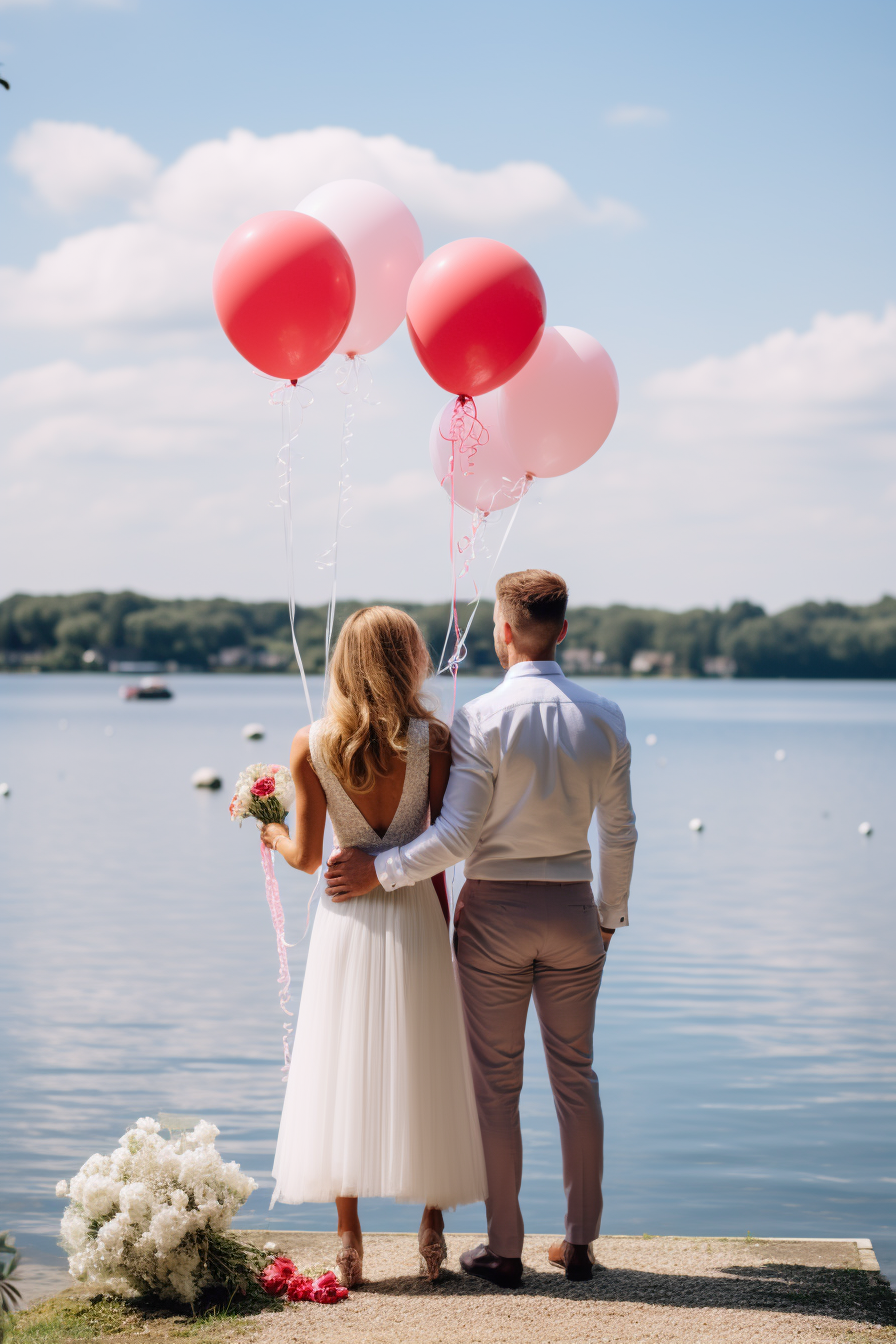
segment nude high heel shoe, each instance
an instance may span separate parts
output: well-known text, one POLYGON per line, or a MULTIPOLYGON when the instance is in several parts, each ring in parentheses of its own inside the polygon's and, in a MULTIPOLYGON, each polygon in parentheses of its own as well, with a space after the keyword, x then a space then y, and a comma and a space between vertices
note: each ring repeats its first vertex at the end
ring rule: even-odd
POLYGON ((363 1250, 354 1243, 354 1234, 346 1233, 342 1236, 353 1239, 348 1243, 344 1240, 341 1248, 336 1257, 336 1268, 342 1285, 347 1288, 354 1288, 362 1283, 363 1250))
POLYGON ((447 1259, 447 1246, 444 1234, 433 1229, 420 1229, 418 1236, 418 1245, 420 1256, 420 1264, 419 1273, 421 1277, 426 1277, 431 1283, 440 1279, 441 1267, 447 1259))

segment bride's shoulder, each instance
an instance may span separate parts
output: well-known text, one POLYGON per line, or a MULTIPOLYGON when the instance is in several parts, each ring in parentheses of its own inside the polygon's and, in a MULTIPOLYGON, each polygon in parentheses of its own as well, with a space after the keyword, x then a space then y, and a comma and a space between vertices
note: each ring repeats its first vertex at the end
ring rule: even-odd
POLYGON ((414 719, 412 723, 420 741, 427 744, 431 752, 443 752, 449 749, 450 733, 448 726, 439 719, 414 719))
POLYGON ((310 759, 312 750, 311 739, 315 724, 311 724, 300 728, 294 736, 291 749, 291 762, 295 764, 310 759))

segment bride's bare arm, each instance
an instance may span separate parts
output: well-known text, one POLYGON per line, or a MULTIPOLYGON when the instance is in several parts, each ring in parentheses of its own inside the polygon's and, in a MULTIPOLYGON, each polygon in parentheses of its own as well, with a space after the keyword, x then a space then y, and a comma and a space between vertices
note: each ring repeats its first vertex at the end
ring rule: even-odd
POLYGON ((429 800, 431 824, 439 816, 441 809, 448 781, 451 763, 451 751, 450 740, 446 732, 444 742, 431 745, 430 750, 429 800))
POLYGON ((326 797, 311 763, 309 737, 310 730, 307 726, 297 733, 291 746, 290 767, 295 787, 295 839, 290 839, 288 827, 280 823, 270 823, 263 828, 261 835, 264 843, 278 852, 291 866, 307 873, 314 873, 320 867, 326 814, 326 797))

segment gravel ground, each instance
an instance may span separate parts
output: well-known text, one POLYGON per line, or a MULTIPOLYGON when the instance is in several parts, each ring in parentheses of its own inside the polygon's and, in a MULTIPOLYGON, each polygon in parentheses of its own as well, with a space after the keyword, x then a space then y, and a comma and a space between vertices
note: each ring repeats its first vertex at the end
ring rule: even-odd
MULTIPOLYGON (((305 1303, 260 1320, 252 1344, 430 1344, 494 1344, 498 1341, 518 1341, 522 1344, 634 1344, 643 1341, 690 1344, 713 1341, 827 1344, 870 1336, 877 1341, 896 1341, 896 1298, 884 1278, 866 1267, 870 1259, 849 1242, 793 1242, 660 1237, 603 1239, 595 1246, 602 1268, 588 1284, 571 1284, 545 1260, 550 1236, 527 1236, 523 1257, 526 1272, 520 1289, 504 1292, 460 1272, 458 1254, 481 1239, 466 1235, 449 1235, 448 1271, 436 1286, 418 1278, 415 1237, 378 1233, 365 1238, 365 1285, 331 1308, 305 1303)), ((301 1267, 319 1270, 332 1265, 338 1244, 333 1234, 260 1232, 244 1234, 258 1244, 272 1240, 301 1267)))

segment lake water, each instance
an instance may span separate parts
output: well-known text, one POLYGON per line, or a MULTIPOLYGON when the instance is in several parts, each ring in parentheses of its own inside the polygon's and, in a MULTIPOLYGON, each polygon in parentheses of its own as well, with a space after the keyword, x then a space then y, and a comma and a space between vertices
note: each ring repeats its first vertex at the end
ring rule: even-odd
MULTIPOLYGON (((596 1054, 607 1125, 605 1232, 872 1237, 884 1271, 896 1276, 896 877, 896 683, 599 681, 598 690, 622 704, 633 745, 633 783, 640 835, 631 906, 632 925, 614 937, 598 1006, 596 1054), (865 819, 875 827, 870 839, 857 832, 865 819)), ((290 737, 306 719, 297 678, 175 675, 170 703, 124 703, 109 675, 0 677, 0 776, 12 789, 0 802, 0 1131, 0 1219, 35 1262, 60 1261, 54 1237, 62 1207, 52 1190, 93 1151, 108 1150, 134 1118, 163 1111, 201 1115, 219 1125, 224 1156, 237 1159, 262 1185, 241 1213, 239 1225, 322 1229, 336 1225, 330 1206, 266 1207, 282 1090, 275 956, 254 826, 239 831, 228 819, 229 784, 251 759, 287 760, 290 737), (200 765, 214 766, 226 783, 218 794, 192 790, 189 776, 200 765), (256 719, 269 730, 264 745, 243 742, 240 726, 256 719)), ((530 1231, 561 1231, 563 1209, 558 1138, 536 1023, 532 1020, 522 1107, 525 1145, 524 1214, 530 1231)), ((300 986, 306 945, 300 942, 311 881, 279 864, 295 987, 300 986)), ((414 1229, 419 1210, 369 1200, 361 1213, 368 1229, 414 1229)), ((451 1214, 448 1227, 477 1233, 485 1225, 481 1205, 451 1214)), ((495 683, 461 679, 461 701, 495 683)))

